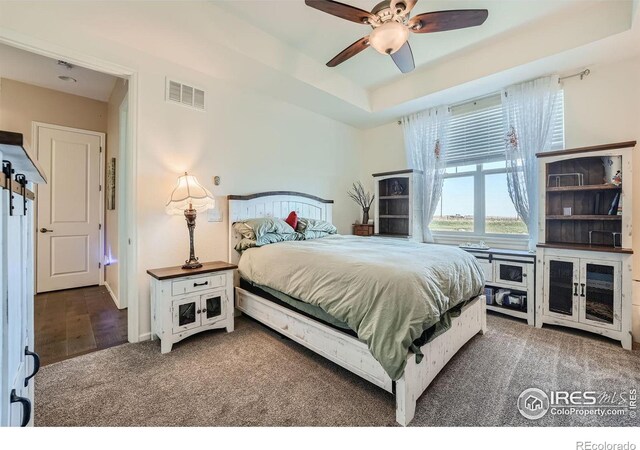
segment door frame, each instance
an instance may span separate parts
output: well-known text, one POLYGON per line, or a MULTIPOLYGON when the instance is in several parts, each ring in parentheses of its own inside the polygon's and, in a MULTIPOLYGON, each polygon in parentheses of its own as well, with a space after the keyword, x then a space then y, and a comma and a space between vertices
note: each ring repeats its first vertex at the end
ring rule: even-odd
MULTIPOLYGON (((128 302, 128 342, 139 342, 141 338, 139 327, 139 282, 137 274, 138 260, 137 226, 137 185, 136 181, 138 145, 139 72, 135 69, 101 59, 63 47, 47 41, 31 37, 6 28, 0 28, 0 43, 54 59, 60 59, 90 69, 123 78, 128 81, 128 106, 127 147, 128 153, 122 163, 127 164, 128 169, 126 178, 122 180, 121 187, 130 194, 122 205, 122 210, 127 216, 127 229, 118 231, 120 244, 128 250, 125 254, 119 255, 119 259, 126 258, 127 274, 127 283, 126 290, 128 302)), ((151 336, 147 332, 142 339, 147 339, 151 336)))
MULTIPOLYGON (((99 280, 98 284, 101 286, 105 284, 104 265, 105 229, 105 201, 104 203, 105 192, 106 137, 106 133, 63 126, 34 121, 32 123, 32 135, 31 144, 36 153, 36 158, 40 159, 39 148, 39 132, 40 128, 44 128, 81 134, 100 137, 99 162, 99 183, 101 187, 99 198, 99 253, 99 280)), ((38 240, 36 238, 35 247, 35 275, 34 280, 36 284, 34 292, 38 292, 37 280, 38 278, 38 269, 37 262, 39 253, 39 249, 37 244, 38 240)), ((40 203, 36 201, 36 213, 34 223, 34 236, 37 236, 38 230, 38 211, 40 203)), ((39 198, 38 186, 36 184, 36 198, 39 198)))
MULTIPOLYGON (((127 242, 120 238, 122 231, 128 229, 136 224, 128 224, 129 215, 123 209, 127 205, 126 192, 122 184, 118 184, 118 180, 125 180, 127 176, 128 165, 125 163, 129 150, 128 141, 129 129, 129 94, 127 92, 121 103, 118 107, 118 122, 119 134, 118 153, 117 157, 120 163, 116 163, 116 182, 117 190, 116 205, 122 205, 123 210, 118 212, 118 219, 117 223, 119 239, 117 243, 118 253, 118 307, 121 309, 129 307, 129 300, 127 295, 128 277, 128 269, 127 265, 128 257, 123 257, 126 253, 128 249, 127 242), (123 126, 127 135, 123 136, 123 126)), ((127 90, 128 90, 128 80, 127 82, 127 90)))

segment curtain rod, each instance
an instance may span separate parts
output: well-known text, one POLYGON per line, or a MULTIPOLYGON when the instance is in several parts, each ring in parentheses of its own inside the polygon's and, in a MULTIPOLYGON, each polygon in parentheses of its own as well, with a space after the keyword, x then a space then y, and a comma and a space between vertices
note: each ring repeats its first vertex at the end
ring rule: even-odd
MULTIPOLYGON (((578 77, 582 80, 591 73, 589 68, 582 71, 571 75, 558 78, 559 83, 564 80, 571 78, 578 77)), ((476 99, 467 101, 454 105, 449 106, 449 110, 457 106, 463 105, 472 102, 489 97, 496 94, 490 94, 492 95, 480 97, 476 99)), ((396 124, 400 125, 402 124, 402 120, 398 120, 396 124)))
POLYGON ((590 75, 590 70, 588 69, 586 69, 582 71, 574 74, 562 77, 561 77, 557 80, 560 82, 566 79, 567 79, 571 78, 580 76, 580 80, 583 80, 586 76, 590 75))

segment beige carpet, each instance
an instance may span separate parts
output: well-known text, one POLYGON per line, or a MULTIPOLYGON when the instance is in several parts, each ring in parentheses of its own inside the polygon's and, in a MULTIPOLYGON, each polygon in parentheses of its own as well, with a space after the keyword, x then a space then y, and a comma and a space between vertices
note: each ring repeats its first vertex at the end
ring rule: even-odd
MULTIPOLYGON (((235 332, 213 331, 200 334, 175 345, 171 354, 161 355, 158 341, 123 345, 43 367, 36 379, 35 424, 41 426, 395 426, 394 397, 291 341, 284 339, 252 320, 242 317, 237 320, 235 332)), ((502 316, 488 315, 489 333, 474 337, 453 359, 419 400, 414 426, 585 425, 640 425, 640 418, 555 416, 548 415, 535 422, 522 418, 516 408, 516 398, 527 387, 619 391, 640 387, 640 351, 628 352, 612 341, 559 328, 536 329, 502 316)))

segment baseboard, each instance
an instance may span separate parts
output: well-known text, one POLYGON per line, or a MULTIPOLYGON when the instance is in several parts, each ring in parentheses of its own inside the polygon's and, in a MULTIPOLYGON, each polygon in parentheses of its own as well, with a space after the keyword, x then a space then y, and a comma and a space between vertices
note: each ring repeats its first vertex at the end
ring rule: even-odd
POLYGON ((120 305, 120 304, 116 295, 111 288, 108 283, 109 282, 104 281, 104 285, 108 291, 111 297, 118 309, 123 309, 120 305))
POLYGON ((144 333, 139 336, 139 341, 143 341, 150 340, 151 338, 151 333, 149 332, 145 333, 144 333))

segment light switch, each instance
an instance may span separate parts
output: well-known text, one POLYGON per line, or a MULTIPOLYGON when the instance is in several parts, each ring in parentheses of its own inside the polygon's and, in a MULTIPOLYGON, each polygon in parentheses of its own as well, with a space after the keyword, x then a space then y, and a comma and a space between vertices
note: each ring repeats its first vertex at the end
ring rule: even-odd
POLYGON ((208 210, 208 222, 222 222, 223 220, 223 215, 221 211, 216 207, 216 208, 208 210))

